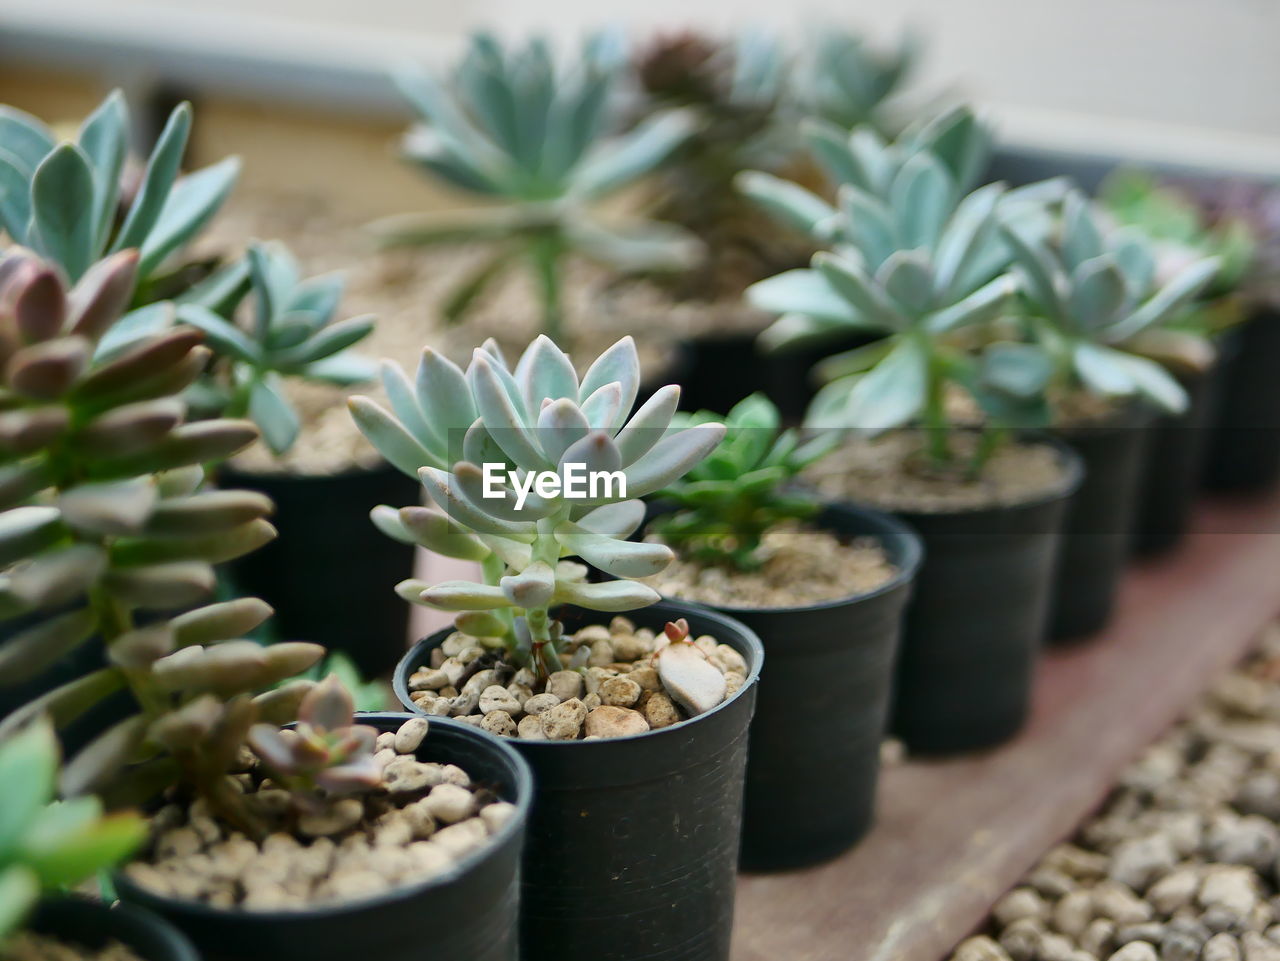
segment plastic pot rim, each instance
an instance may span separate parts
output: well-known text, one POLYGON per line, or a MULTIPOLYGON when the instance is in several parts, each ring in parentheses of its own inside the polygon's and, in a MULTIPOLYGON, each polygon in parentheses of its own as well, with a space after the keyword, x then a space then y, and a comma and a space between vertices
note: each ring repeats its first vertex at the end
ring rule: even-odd
POLYGON ((810 521, 811 526, 829 530, 829 526, 820 522, 823 515, 829 511, 860 515, 881 525, 882 530, 859 536, 871 536, 883 543, 887 537, 897 537, 903 546, 903 558, 892 578, 872 590, 797 606, 745 607, 685 599, 675 595, 663 595, 663 599, 696 606, 734 618, 740 616, 802 614, 810 612, 825 611, 876 598, 893 591, 914 580, 925 555, 922 537, 907 522, 885 510, 868 504, 828 500, 820 503, 821 510, 810 521))
POLYGON ((294 910, 250 910, 243 908, 221 908, 202 903, 155 893, 131 880, 121 870, 113 873, 113 884, 143 895, 125 902, 145 909, 149 903, 163 902, 181 905, 184 911, 204 919, 247 918, 256 923, 279 923, 305 921, 310 918, 360 912, 376 906, 389 905, 417 898, 432 889, 444 887, 456 881, 495 850, 504 846, 527 825, 534 793, 533 775, 527 761, 501 739, 472 725, 449 718, 434 717, 402 711, 356 712, 355 719, 358 724, 382 720, 401 723, 417 717, 427 717, 430 729, 438 724, 466 736, 471 736, 494 747, 510 765, 514 773, 515 801, 518 813, 505 824, 497 835, 489 837, 484 845, 468 853, 446 872, 421 881, 402 885, 378 894, 294 910))
MULTIPOLYGON (((712 709, 675 724, 637 734, 590 741, 581 739, 565 740, 524 740, 509 738, 499 740, 520 741, 522 749, 578 750, 587 751, 624 743, 638 742, 664 736, 724 711, 758 682, 765 654, 763 644, 753 630, 730 616, 715 609, 675 599, 665 598, 647 607, 624 612, 597 612, 579 608, 589 614, 604 616, 626 616, 662 606, 693 608, 694 613, 738 634, 751 654, 748 664, 748 673, 739 689, 731 696, 712 709)), ((393 676, 393 690, 400 702, 411 702, 407 686, 407 678, 411 672, 410 665, 415 667, 427 662, 420 656, 439 645, 433 640, 438 636, 447 636, 456 630, 448 626, 433 633, 415 643, 402 659, 393 676)), ((432 717, 415 710, 413 716, 432 717)))

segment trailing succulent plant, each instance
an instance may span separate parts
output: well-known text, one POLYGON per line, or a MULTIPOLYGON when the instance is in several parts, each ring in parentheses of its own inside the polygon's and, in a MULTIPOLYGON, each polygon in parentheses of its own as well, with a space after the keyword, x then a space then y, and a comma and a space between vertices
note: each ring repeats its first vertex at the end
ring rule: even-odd
MULTIPOLYGON (((966 106, 958 106, 910 128, 892 142, 870 127, 860 127, 850 132, 820 120, 806 120, 802 125, 802 133, 815 160, 833 184, 855 188, 860 193, 891 205, 902 205, 910 200, 901 192, 916 180, 902 177, 907 164, 934 161, 947 176, 951 207, 977 185, 989 162, 994 140, 991 129, 966 106), (925 161, 914 160, 923 154, 925 161)), ((780 221, 804 232, 822 245, 850 239, 842 234, 854 222, 823 196, 789 180, 761 171, 746 171, 736 181, 741 192, 780 221)), ((1045 192, 1044 185, 1036 185, 1039 192, 1045 192)))
POLYGON ((558 668, 560 628, 549 612, 562 603, 603 611, 629 611, 659 600, 653 589, 629 579, 658 574, 674 557, 665 545, 626 541, 643 521, 644 505, 638 498, 668 486, 713 450, 725 433, 721 424, 671 428, 680 388, 662 387, 631 415, 641 378, 634 342, 627 336, 597 358, 580 380, 568 356, 544 335, 531 344, 512 371, 492 342, 476 350, 466 372, 427 348, 413 382, 394 364, 383 365, 391 412, 364 397, 349 402, 360 429, 392 464, 422 481, 435 507, 375 508, 372 519, 386 534, 444 555, 482 562, 486 583, 455 581, 432 585, 409 579, 396 588, 407 600, 458 613, 458 629, 506 648, 512 661, 531 664, 541 676, 558 668), (607 471, 609 478, 585 487, 580 498, 565 493, 576 470, 579 477, 607 471), (572 556, 621 579, 589 584, 588 568, 572 556), (486 472, 503 477, 486 491, 486 472))
POLYGON ((458 285, 443 308, 447 319, 459 319, 494 280, 522 261, 532 269, 540 294, 544 331, 559 338, 562 324, 562 270, 570 253, 628 271, 688 267, 699 255, 696 240, 673 225, 638 219, 605 219, 590 208, 655 169, 693 131, 693 117, 681 111, 659 112, 625 133, 608 136, 614 123, 609 97, 619 77, 622 56, 609 36, 589 38, 573 61, 556 60, 546 40, 537 37, 521 48, 505 48, 493 35, 475 35, 463 60, 444 79, 418 68, 398 73, 398 86, 423 119, 405 138, 404 151, 409 160, 450 186, 486 202, 464 210, 392 217, 374 224, 374 231, 390 244, 483 243, 493 248, 482 264, 458 285))
POLYGON ((104 816, 101 801, 91 795, 56 801, 59 760, 58 742, 49 724, 39 720, 0 740, 0 948, 20 928, 42 893, 68 890, 132 854, 146 835, 145 822, 132 813, 120 813, 104 816))
MULTIPOLYGON (((825 431, 805 440, 796 429, 780 430, 780 412, 763 394, 753 394, 737 404, 724 419, 727 434, 715 450, 683 477, 654 495, 659 502, 672 504, 676 512, 661 516, 649 527, 683 557, 708 565, 717 564, 739 570, 753 570, 761 564, 757 553, 765 533, 782 522, 811 518, 820 506, 810 497, 794 496, 785 487, 806 468, 830 452, 841 441, 837 432, 825 431)), ((677 414, 672 424, 683 427, 713 422, 718 415, 704 411, 689 415, 677 414)))
POLYGON ((139 250, 135 307, 155 302, 186 285, 181 272, 166 274, 172 257, 210 221, 230 192, 239 173, 239 161, 232 157, 184 176, 179 173, 192 126, 192 108, 185 102, 172 112, 135 185, 127 169, 130 127, 127 105, 122 94, 115 90, 82 122, 74 141, 62 142, 41 120, 10 107, 0 107, 0 226, 15 243, 31 249, 59 266, 73 283, 105 256, 132 248, 139 250))
POLYGON ((758 210, 735 187, 735 177, 751 168, 777 169, 791 159, 794 151, 790 117, 784 108, 789 62, 776 39, 759 32, 742 32, 729 41, 684 31, 657 35, 635 55, 634 70, 640 88, 642 117, 673 108, 687 111, 698 120, 694 131, 657 171, 652 211, 658 219, 678 224, 702 240, 707 254, 696 270, 678 275, 676 280, 706 299, 725 290, 738 295, 745 283, 760 278, 789 258, 796 240, 760 228, 758 210))
POLYGON ((375 727, 354 723, 354 699, 336 675, 331 675, 304 695, 297 711, 297 724, 285 730, 274 724, 257 723, 249 730, 248 743, 275 781, 311 806, 321 804, 326 797, 364 792, 382 783, 382 768, 373 758, 378 731, 375 727))
POLYGON ((299 417, 283 390, 283 379, 292 378, 349 386, 374 379, 377 365, 349 349, 373 331, 374 321, 370 315, 334 321, 344 287, 340 275, 300 279, 297 262, 281 244, 252 244, 244 258, 222 269, 177 299, 177 320, 201 330, 217 357, 193 390, 192 402, 198 410, 217 416, 248 417, 258 426, 267 445, 278 456, 290 450, 301 429, 299 417))
MULTIPOLYGON (((990 339, 986 329, 1003 314, 1017 286, 1008 271, 1009 249, 1001 237, 997 214, 1007 197, 999 183, 981 187, 956 204, 954 181, 941 162, 929 153, 918 153, 904 163, 889 188, 887 201, 847 183, 841 187, 840 204, 828 233, 838 241, 831 250, 816 254, 810 268, 788 271, 753 285, 746 294, 754 305, 782 316, 761 337, 767 345, 775 347, 824 338, 840 332, 866 335, 871 343, 824 360, 816 371, 826 383, 807 414, 808 425, 882 431, 917 422, 926 428, 931 462, 943 467, 953 460, 946 398, 951 384, 970 394, 986 413, 987 439, 994 442, 1004 427, 1041 423, 1046 417, 1042 392, 1049 372, 1043 358, 1027 345, 990 339), (983 349, 974 351, 975 332, 983 349)), ((1013 220, 1021 216, 1022 203, 1015 205, 1013 220)), ((793 215, 804 215, 799 202, 793 215)))
POLYGON ((1001 228, 1012 251, 1021 284, 1023 310, 1031 325, 1035 348, 1043 351, 1059 390, 1081 389, 1101 397, 1141 397, 1168 411, 1177 412, 1186 406, 1185 392, 1162 365, 1140 354, 1187 352, 1181 342, 1196 335, 1167 328, 1216 277, 1220 261, 1213 256, 1188 262, 1161 285, 1157 280, 1157 260, 1148 238, 1132 227, 1109 232, 1090 201, 1076 190, 1067 196, 1053 237, 1029 237, 1013 223, 1001 228))
POLYGON ((913 33, 905 32, 894 50, 876 49, 863 34, 832 24, 825 24, 819 29, 815 29, 798 57, 794 81, 794 97, 801 112, 846 130, 866 126, 888 136, 897 131, 900 122, 896 116, 893 103, 914 70, 920 53, 919 38, 913 33))
POLYGON ((0 644, 0 676, 6 684, 22 683, 94 639, 105 646, 107 665, 53 690, 10 715, 0 728, 11 729, 44 712, 61 728, 122 687, 131 692, 138 711, 102 732, 67 763, 61 774, 62 791, 69 796, 102 791, 110 801, 140 800, 178 779, 205 795, 216 810, 249 832, 254 827, 239 815, 239 795, 223 775, 236 761, 249 728, 257 719, 286 722, 310 683, 273 690, 273 686, 309 667, 324 651, 314 644, 285 643, 265 648, 241 638, 272 613, 262 601, 246 598, 198 607, 214 591, 214 564, 245 554, 273 538, 270 500, 252 492, 202 489, 203 463, 224 459, 254 441, 257 432, 248 421, 220 420, 186 423, 182 395, 210 359, 197 330, 179 325, 104 358, 99 351, 134 288, 140 255, 124 250, 91 267, 68 292, 58 269, 20 248, 0 260, 0 559, 0 614, 7 636, 0 644))

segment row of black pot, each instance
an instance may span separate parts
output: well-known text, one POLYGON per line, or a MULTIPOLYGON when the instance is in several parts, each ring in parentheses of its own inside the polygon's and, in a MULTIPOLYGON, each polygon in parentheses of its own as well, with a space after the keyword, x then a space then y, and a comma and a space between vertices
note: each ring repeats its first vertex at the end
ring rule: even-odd
MULTIPOLYGON (((1086 462, 1086 481, 1066 527, 1093 540, 1062 560, 1080 586, 1077 600, 1051 614, 1054 636, 1086 635, 1104 623, 1111 604, 1109 591, 1131 550, 1148 555, 1174 547, 1184 532, 1199 489, 1247 491, 1272 487, 1280 478, 1280 380, 1272 372, 1280 352, 1280 312, 1262 310, 1218 340, 1219 362, 1207 370, 1179 375, 1192 400, 1188 413, 1143 425, 1142 416, 1069 436, 1086 462), (1118 486, 1132 491, 1128 498, 1111 494, 1118 486), (1103 503, 1095 512, 1084 504, 1103 503)), ((367 521, 370 504, 413 504, 421 494, 416 482, 386 465, 329 477, 226 473, 226 484, 265 491, 277 504, 276 524, 286 535, 234 565, 233 577, 242 591, 267 599, 277 610, 276 626, 283 637, 309 639, 349 654, 365 674, 375 676, 390 670, 402 652, 397 641, 408 627, 405 606, 386 590, 411 564, 412 549, 386 538, 367 521), (313 519, 322 513, 326 520, 322 534, 313 519), (363 559, 358 568, 346 562, 354 555, 363 559)), ((789 420, 798 420, 811 397, 808 369, 833 347, 772 356, 758 353, 753 337, 735 335, 689 341, 679 349, 669 380, 684 384, 683 404, 690 409, 725 410, 757 389, 768 393, 789 420)))

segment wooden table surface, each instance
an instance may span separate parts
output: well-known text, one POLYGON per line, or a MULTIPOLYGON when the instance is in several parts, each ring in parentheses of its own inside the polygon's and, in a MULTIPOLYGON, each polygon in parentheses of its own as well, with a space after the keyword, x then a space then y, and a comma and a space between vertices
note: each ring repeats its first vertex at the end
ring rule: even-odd
POLYGON ((733 961, 938 961, 983 921, 992 905, 1052 845, 1069 836, 1082 819, 1104 799, 1122 767, 1173 723, 1200 691, 1246 652, 1256 634, 1280 609, 1280 496, 1259 501, 1207 504, 1198 512, 1194 532, 1174 555, 1135 566, 1124 583, 1115 618, 1105 633, 1087 643, 1048 652, 1037 675, 1033 720, 1016 740, 987 754, 946 761, 910 762, 884 772, 877 825, 859 847, 826 866, 788 874, 744 876, 739 883, 733 961))

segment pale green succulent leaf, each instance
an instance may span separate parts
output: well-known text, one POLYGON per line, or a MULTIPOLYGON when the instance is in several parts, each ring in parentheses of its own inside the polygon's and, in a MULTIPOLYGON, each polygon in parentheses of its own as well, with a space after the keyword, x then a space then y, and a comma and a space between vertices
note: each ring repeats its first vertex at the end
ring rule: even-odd
POLYGON ((0 104, 0 143, 20 164, 19 169, 28 180, 42 162, 56 147, 56 139, 52 131, 36 117, 10 106, 0 104))
POLYGON ((413 506, 400 509, 395 518, 401 529, 411 542, 444 556, 473 561, 482 561, 491 553, 486 546, 459 524, 445 514, 432 508, 413 506))
POLYGON ((128 148, 128 113, 123 94, 115 89, 83 122, 78 133, 78 144, 88 158, 94 172, 96 199, 94 218, 97 230, 94 240, 94 250, 99 251, 105 249, 114 220, 119 193, 120 179, 128 148))
POLYGON ((564 398, 576 401, 579 396, 578 378, 571 361, 545 334, 540 334, 527 348, 518 362, 514 374, 516 382, 520 385, 527 411, 539 411, 544 400, 558 400, 564 398))
POLYGON ((17 158, 0 146, 0 227, 18 242, 25 242, 31 219, 31 201, 29 177, 23 173, 17 158))
POLYGON ((550 604, 554 594, 556 585, 555 571, 543 561, 537 561, 517 572, 500 578, 499 587, 511 606, 528 609, 544 608, 550 604))
POLYGON ((698 126, 694 113, 683 110, 671 110, 654 114, 639 123, 633 130, 608 142, 587 157, 574 173, 573 187, 582 197, 595 198, 608 194, 651 172, 690 136, 694 133, 698 126))
POLYGON ((601 388, 613 383, 618 384, 620 389, 619 410, 611 423, 592 423, 603 429, 619 430, 633 406, 639 389, 641 376, 639 360, 634 340, 629 334, 615 342, 592 363, 584 375, 578 390, 578 399, 585 405, 601 388))
POLYGON ((405 429, 403 425, 380 406, 367 397, 355 396, 348 399, 349 409, 360 431, 389 463, 405 474, 415 478, 423 466, 445 466, 436 455, 425 447, 405 429))
POLYGON ((637 498, 591 508, 576 520, 576 525, 585 531, 611 538, 624 539, 630 537, 644 522, 646 508, 644 501, 637 498))
POLYGON ((622 464, 630 465, 649 450, 663 437, 675 414, 680 400, 681 390, 678 385, 667 385, 654 392, 629 419, 614 439, 622 464))
POLYGON ((97 226, 94 219, 95 188, 93 172, 86 154, 73 144, 66 143, 57 147, 39 164, 31 183, 32 211, 32 235, 28 241, 35 250, 64 269, 71 280, 76 280, 93 264, 97 226))
POLYGON ((153 228, 157 225, 177 177, 191 129, 192 113, 190 105, 184 102, 171 113, 150 157, 140 187, 111 248, 112 252, 132 248, 142 248, 153 228))
POLYGON ((674 558, 674 553, 666 545, 648 542, 623 540, 597 533, 571 522, 564 522, 556 527, 556 537, 567 554, 580 557, 589 564, 615 577, 638 578, 654 575, 665 569, 674 558))
POLYGON ((1124 275, 1114 257, 1108 254, 1103 254, 1079 264, 1072 272, 1068 301, 1068 308, 1076 330, 1081 332, 1105 330, 1113 324, 1128 298, 1128 290, 1124 275))
POLYGON ((925 321, 926 327, 931 333, 938 334, 991 322, 1002 314, 1016 290, 1016 283, 1010 276, 1004 275, 995 278, 982 287, 955 303, 931 314, 925 321))
POLYGON ((150 227, 141 243, 140 275, 147 276, 154 272, 170 255, 184 247, 199 231, 205 227, 226 201, 241 171, 239 158, 230 157, 178 179, 167 193, 158 217, 150 227))
POLYGON ((798 314, 819 319, 833 325, 865 326, 862 316, 850 302, 839 294, 821 271, 809 268, 798 268, 783 272, 752 284, 746 291, 746 298, 751 305, 762 310, 779 314, 798 314))
POLYGON ((58 758, 58 743, 48 723, 35 723, 0 743, 0 782, 6 786, 5 802, 0 808, 0 862, 10 860, 45 805, 52 799, 56 785, 58 758))
POLYGON ((675 433, 669 433, 627 468, 627 497, 641 497, 663 488, 686 473, 715 449, 724 437, 725 429, 723 424, 701 424, 675 433))
POLYGON ((834 207, 818 195, 795 183, 765 172, 748 171, 739 174, 735 179, 736 188, 763 210, 779 221, 819 240, 828 239, 828 226, 837 213, 834 207))
POLYGON ((270 376, 254 382, 250 390, 249 417, 257 424, 268 447, 278 456, 290 450, 301 432, 301 422, 297 413, 283 392, 279 378, 270 376))
POLYGON ((4 942, 12 932, 18 928, 35 905, 40 895, 40 884, 34 873, 24 864, 9 864, 0 869, 0 943, 4 942))
POLYGON ((427 588, 421 592, 421 602, 436 609, 450 611, 492 610, 510 607, 511 603, 502 589, 497 586, 461 581, 446 581, 427 588))
POLYGON ((588 609, 605 612, 622 612, 646 607, 660 600, 660 595, 652 588, 647 585, 627 580, 617 580, 600 583, 579 583, 560 580, 556 582, 555 601, 571 604, 588 609))

